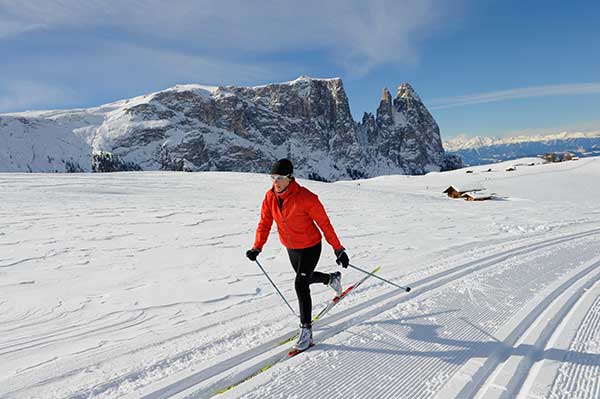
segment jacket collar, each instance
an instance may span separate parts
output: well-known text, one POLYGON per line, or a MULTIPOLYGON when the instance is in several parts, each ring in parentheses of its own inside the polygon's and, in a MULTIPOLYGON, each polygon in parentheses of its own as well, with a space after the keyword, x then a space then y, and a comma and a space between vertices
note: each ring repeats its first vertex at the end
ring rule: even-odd
POLYGON ((293 195, 300 190, 300 185, 294 180, 296 179, 292 180, 287 188, 284 192, 280 193, 276 192, 274 186, 272 189, 277 198, 285 200, 286 199, 293 195))

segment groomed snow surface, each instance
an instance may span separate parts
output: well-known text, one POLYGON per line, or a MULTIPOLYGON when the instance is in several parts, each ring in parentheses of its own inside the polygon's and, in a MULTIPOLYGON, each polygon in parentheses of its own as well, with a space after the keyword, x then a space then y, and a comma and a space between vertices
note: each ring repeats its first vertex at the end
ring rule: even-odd
MULTIPOLYGON (((533 159, 493 165, 423 176, 387 176, 368 180, 327 183, 299 181, 319 195, 353 264, 368 270, 381 265, 380 276, 414 289, 408 294, 371 277, 313 327, 317 346, 288 360, 286 354, 291 344, 279 344, 296 332, 298 323, 254 262, 247 261, 243 253, 252 245, 262 199, 271 182, 267 175, 232 173, 169 173, 149 172, 106 174, 0 174, 0 398, 210 398, 599 398, 600 391, 600 157, 562 163, 527 166, 533 159), (460 187, 481 187, 494 194, 492 201, 470 202, 445 197, 441 192, 450 184, 460 187), (517 171, 504 171, 517 162, 517 171)), ((298 307, 293 288, 294 274, 274 229, 259 259, 293 307, 298 307)), ((333 291, 324 285, 312 285, 314 310, 318 311, 332 297, 333 291)), ((326 243, 318 270, 337 271, 332 250, 326 243)), ((363 276, 352 268, 342 270, 344 286, 363 276)))

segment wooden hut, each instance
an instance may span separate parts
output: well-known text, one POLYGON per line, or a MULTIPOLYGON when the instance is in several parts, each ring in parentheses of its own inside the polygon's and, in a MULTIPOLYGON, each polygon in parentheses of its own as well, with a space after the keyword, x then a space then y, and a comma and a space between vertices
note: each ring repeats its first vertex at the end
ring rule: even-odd
POLYGON ((464 193, 461 197, 465 199, 467 201, 479 201, 490 200, 492 195, 484 191, 478 191, 476 192, 468 192, 464 193))
POLYGON ((456 187, 452 185, 447 188, 447 189, 442 192, 446 194, 447 194, 448 197, 453 198, 461 198, 465 193, 470 192, 474 192, 483 191, 483 188, 476 188, 465 190, 461 190, 456 187))
POLYGON ((443 191, 443 193, 447 194, 448 197, 453 198, 460 198, 461 196, 461 194, 459 190, 453 186, 449 186, 446 190, 443 191))

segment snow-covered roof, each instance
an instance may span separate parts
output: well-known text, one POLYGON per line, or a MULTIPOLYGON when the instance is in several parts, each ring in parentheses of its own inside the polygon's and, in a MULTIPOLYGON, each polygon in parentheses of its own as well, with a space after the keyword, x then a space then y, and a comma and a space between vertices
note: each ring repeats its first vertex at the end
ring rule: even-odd
POLYGON ((480 187, 478 188, 460 189, 458 187, 454 185, 450 185, 443 193, 445 193, 452 190, 450 189, 452 189, 458 192, 464 193, 467 192, 473 192, 482 191, 485 189, 480 187))
POLYGON ((472 191, 466 192, 462 194, 462 197, 470 197, 476 199, 484 198, 488 198, 491 197, 491 193, 485 190, 480 190, 482 191, 472 191))

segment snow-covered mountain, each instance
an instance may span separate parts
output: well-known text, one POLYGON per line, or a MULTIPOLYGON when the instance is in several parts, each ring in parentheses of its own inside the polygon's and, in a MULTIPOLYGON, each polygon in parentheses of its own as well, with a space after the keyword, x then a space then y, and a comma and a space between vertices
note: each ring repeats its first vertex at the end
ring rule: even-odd
POLYGON ((461 167, 460 160, 453 158, 446 157, 443 149, 438 125, 412 87, 406 83, 402 83, 398 88, 396 98, 392 100, 390 92, 384 87, 381 100, 375 116, 369 113, 364 114, 362 120, 357 126, 360 142, 369 159, 374 161, 375 172, 370 176, 394 173, 421 174, 433 170, 449 170, 461 167))
POLYGON ((600 131, 598 132, 564 132, 556 134, 528 136, 520 136, 500 138, 461 135, 444 142, 444 146, 448 153, 460 156, 466 165, 477 165, 539 155, 546 153, 570 152, 581 157, 600 155, 600 131))
POLYGON ((417 174, 458 167, 455 158, 445 156, 437 124, 411 86, 405 83, 400 85, 395 100, 386 89, 376 116, 365 114, 361 123, 355 123, 350 112, 348 100, 340 78, 320 79, 301 77, 293 81, 254 87, 181 85, 162 91, 89 109, 32 112, 0 115, 0 171, 50 172, 81 171, 164 170, 265 172, 274 159, 289 157, 295 162, 298 176, 321 180, 353 179, 394 173, 417 174))

